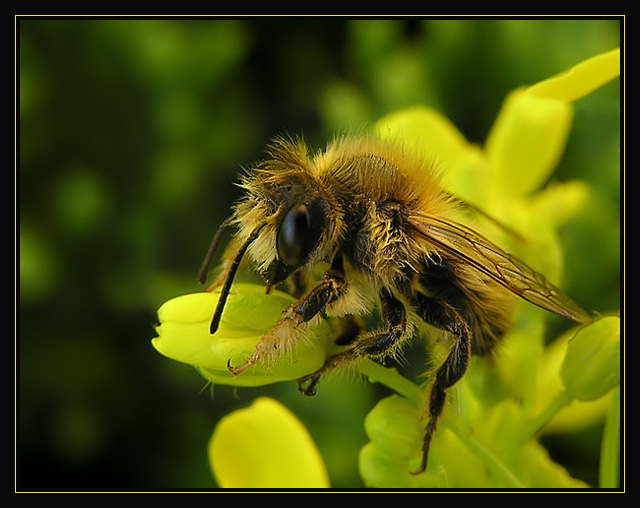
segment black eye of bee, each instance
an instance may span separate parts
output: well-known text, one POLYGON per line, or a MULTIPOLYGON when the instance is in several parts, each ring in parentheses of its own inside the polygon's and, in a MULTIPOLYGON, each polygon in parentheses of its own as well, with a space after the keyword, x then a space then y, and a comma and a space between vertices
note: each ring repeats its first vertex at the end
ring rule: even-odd
POLYGON ((303 265, 319 240, 321 229, 319 222, 322 222, 322 217, 318 217, 319 210, 314 207, 308 207, 304 204, 295 206, 288 211, 280 226, 278 233, 277 246, 278 255, 281 260, 291 267, 296 268, 303 265))

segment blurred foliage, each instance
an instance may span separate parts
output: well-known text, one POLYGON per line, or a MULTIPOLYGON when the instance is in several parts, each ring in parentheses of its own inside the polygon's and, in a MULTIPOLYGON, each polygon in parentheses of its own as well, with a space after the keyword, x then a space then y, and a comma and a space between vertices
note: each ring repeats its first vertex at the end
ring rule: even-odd
MULTIPOLYGON (((325 459, 333 487, 358 487, 357 454, 366 439, 362 421, 379 397, 378 386, 339 377, 326 381, 313 400, 299 395, 294 382, 254 389, 208 388, 196 372, 158 355, 150 345, 159 304, 173 296, 198 290, 196 273, 210 239, 239 192, 233 184, 239 169, 260 157, 265 141, 278 133, 304 134, 311 146, 320 148, 335 132, 366 126, 390 111, 419 103, 437 107, 473 142, 482 143, 508 91, 553 75, 588 57, 620 45, 620 21, 595 19, 553 20, 463 19, 352 20, 345 18, 146 19, 60 18, 21 18, 17 21, 18 95, 18 203, 19 239, 17 489, 145 490, 216 487, 207 463, 206 445, 215 423, 233 408, 245 406, 258 395, 271 395, 285 402, 309 428, 325 459)), ((562 229, 567 262, 564 287, 585 307, 605 312, 620 307, 620 80, 579 102, 567 150, 554 179, 584 178, 592 187, 588 207, 580 217, 562 229)), ((547 443, 576 476, 592 480, 598 452, 579 442, 554 438, 547 443)))

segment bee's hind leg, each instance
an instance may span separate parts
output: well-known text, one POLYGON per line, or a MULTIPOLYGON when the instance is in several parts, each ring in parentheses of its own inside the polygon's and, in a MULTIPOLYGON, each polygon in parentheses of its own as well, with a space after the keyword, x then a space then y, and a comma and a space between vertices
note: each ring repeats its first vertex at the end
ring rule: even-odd
POLYGON ((455 342, 445 361, 436 371, 428 402, 428 421, 423 442, 423 455, 420 467, 416 474, 423 473, 426 469, 430 445, 437 426, 437 422, 442 413, 446 398, 446 390, 459 381, 466 371, 469 364, 471 332, 467 323, 453 307, 445 302, 418 294, 412 300, 412 304, 422 319, 426 322, 437 328, 450 332, 455 337, 455 342))
POLYGON ((410 335, 407 314, 404 306, 388 289, 382 289, 380 293, 380 299, 382 306, 382 316, 386 326, 383 330, 380 330, 356 339, 348 348, 328 359, 322 368, 312 374, 298 380, 300 392, 311 397, 315 394, 317 384, 323 376, 333 370, 346 366, 358 358, 365 357, 382 358, 398 347, 401 342, 410 335))

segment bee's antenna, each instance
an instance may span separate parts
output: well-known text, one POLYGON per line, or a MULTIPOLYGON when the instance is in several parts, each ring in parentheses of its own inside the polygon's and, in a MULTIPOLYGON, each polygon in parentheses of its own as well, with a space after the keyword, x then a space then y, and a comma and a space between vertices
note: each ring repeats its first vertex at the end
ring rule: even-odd
POLYGON ((248 247, 258 236, 260 231, 264 226, 266 224, 262 224, 253 231, 245 243, 241 247, 236 254, 228 270, 220 295, 217 306, 212 319, 210 327, 210 333, 213 334, 217 331, 223 310, 234 278, 240 263, 248 247))
POLYGON ((209 271, 213 262, 214 257, 220 243, 223 235, 230 225, 232 217, 228 217, 220 226, 213 238, 210 245, 204 260, 198 273, 198 280, 201 284, 205 283, 209 271))

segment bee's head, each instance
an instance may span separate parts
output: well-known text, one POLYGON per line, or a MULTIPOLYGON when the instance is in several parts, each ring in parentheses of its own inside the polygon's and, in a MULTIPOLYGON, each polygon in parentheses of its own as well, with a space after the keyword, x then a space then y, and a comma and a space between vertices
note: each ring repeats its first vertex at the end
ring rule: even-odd
POLYGON ((296 270, 306 265, 315 263, 324 252, 323 246, 326 241, 325 232, 329 224, 330 208, 326 194, 317 180, 306 171, 299 169, 281 171, 258 171, 253 179, 245 181, 244 187, 248 190, 246 199, 237 207, 236 212, 240 236, 244 237, 260 223, 265 224, 259 235, 249 248, 248 253, 269 285, 276 285, 285 280, 296 270))
MULTIPOLYGON (((239 264, 246 255, 252 260, 268 285, 273 286, 285 281, 296 270, 326 260, 333 253, 338 232, 341 228, 336 211, 338 207, 319 180, 313 175, 312 162, 307 158, 305 146, 282 141, 272 147, 272 158, 262 163, 247 174, 240 184, 246 194, 236 206, 233 215, 225 224, 225 228, 232 226, 236 228, 235 243, 237 249, 231 256, 223 290, 225 297, 231 285, 239 264)), ((203 267, 209 267, 214 249, 212 248, 203 267)), ((216 312, 218 320, 224 304, 223 298, 216 312)), ((211 330, 217 327, 216 317, 211 330)))

